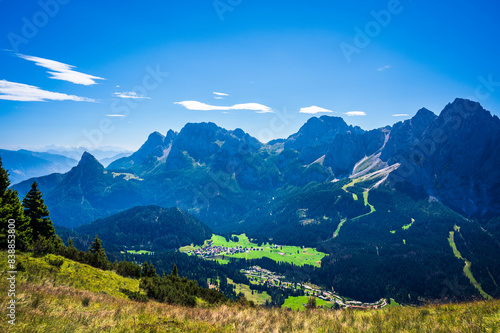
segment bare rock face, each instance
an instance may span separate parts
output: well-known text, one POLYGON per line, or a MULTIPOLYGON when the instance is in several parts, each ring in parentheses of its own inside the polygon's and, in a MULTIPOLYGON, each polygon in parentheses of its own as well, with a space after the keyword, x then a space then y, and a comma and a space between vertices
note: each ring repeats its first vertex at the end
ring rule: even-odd
POLYGON ((361 158, 371 155, 383 146, 385 137, 382 129, 377 129, 370 131, 365 131, 358 127, 348 126, 341 117, 335 117, 323 116, 319 118, 311 118, 299 131, 288 138, 284 145, 284 149, 296 150, 299 154, 298 158, 301 163, 305 164, 309 164, 324 156, 324 160, 322 165, 326 170, 318 170, 315 180, 321 179, 325 181, 327 172, 331 173, 337 178, 341 178, 349 176, 354 166, 361 158))
POLYGON ((169 147, 176 136, 176 133, 170 130, 167 134, 167 136, 163 136, 161 133, 157 132, 150 134, 146 142, 141 146, 139 150, 130 156, 119 159, 115 161, 108 166, 108 170, 133 170, 141 175, 143 169, 149 169, 154 161, 163 157, 168 151, 169 147))
POLYGON ((407 158, 415 146, 421 141, 423 133, 427 128, 437 117, 434 113, 425 108, 423 108, 418 111, 416 115, 410 119, 403 122, 396 123, 392 128, 390 136, 381 154, 380 158, 391 165, 398 162, 403 158, 407 158))
POLYGON ((355 128, 348 126, 342 118, 336 117, 323 116, 319 118, 314 117, 309 119, 299 130, 298 132, 290 136, 286 141, 284 147, 286 149, 292 149, 300 152, 299 159, 303 161, 306 165, 314 161, 325 154, 335 138, 340 133, 345 133, 350 130, 362 131, 359 127, 355 128))
POLYGON ((500 120, 484 109, 478 103, 462 99, 457 99, 452 103, 447 105, 438 117, 425 129, 420 139, 413 131, 408 131, 407 142, 401 139, 394 142, 405 142, 394 151, 403 153, 395 156, 385 155, 388 160, 401 163, 401 167, 392 175, 391 179, 395 184, 407 182, 437 198, 450 207, 468 216, 482 217, 500 213, 500 120))

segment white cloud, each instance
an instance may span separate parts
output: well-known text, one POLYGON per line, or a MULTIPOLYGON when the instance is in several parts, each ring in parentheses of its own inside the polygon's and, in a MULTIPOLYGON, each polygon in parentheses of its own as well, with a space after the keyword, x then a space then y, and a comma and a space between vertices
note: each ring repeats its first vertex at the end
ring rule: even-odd
POLYGON ((378 71, 383 71, 390 68, 390 66, 388 65, 381 67, 376 70, 378 71))
POLYGON ((30 61, 35 62, 36 65, 49 69, 48 73, 52 75, 50 78, 58 80, 61 80, 83 85, 91 85, 96 84, 95 80, 106 80, 103 78, 82 73, 72 70, 75 66, 65 64, 57 61, 31 56, 20 54, 15 54, 21 58, 30 61))
POLYGON ((264 105, 256 103, 250 103, 238 104, 231 106, 219 106, 209 105, 201 102, 195 101, 184 101, 180 102, 176 102, 173 104, 178 104, 184 106, 187 110, 210 111, 217 110, 221 111, 238 110, 250 110, 255 111, 258 113, 273 113, 272 109, 264 105))
POLYGON ((140 99, 150 99, 150 97, 145 96, 137 94, 138 93, 131 91, 133 92, 118 92, 114 93, 114 95, 121 98, 140 99))
POLYGON ((125 115, 121 114, 109 114, 105 116, 109 117, 125 117, 125 115))
POLYGON ((346 114, 344 115, 351 116, 366 116, 366 113, 362 111, 349 111, 343 114, 346 114))
POLYGON ((410 115, 408 114, 394 114, 391 116, 398 117, 407 117, 410 115))
POLYGON ((19 83, 11 82, 4 80, 0 80, 0 100, 23 101, 38 101, 55 100, 60 101, 65 100, 80 101, 91 102, 95 102, 95 100, 88 98, 71 95, 43 90, 35 86, 19 83))
POLYGON ((333 111, 323 108, 316 106, 311 106, 309 107, 301 108, 299 112, 302 113, 310 114, 325 113, 332 113, 333 111))
POLYGON ((229 94, 217 92, 213 92, 214 98, 214 99, 219 100, 225 99, 223 98, 230 95, 227 95, 229 94))

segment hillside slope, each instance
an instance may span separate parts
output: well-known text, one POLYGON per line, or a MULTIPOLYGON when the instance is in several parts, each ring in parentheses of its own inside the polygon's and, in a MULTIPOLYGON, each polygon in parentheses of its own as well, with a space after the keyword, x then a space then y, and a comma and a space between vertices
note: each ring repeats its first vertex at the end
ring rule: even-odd
MULTIPOLYGON (((16 325, 12 326, 5 321, 8 298, 2 296, 0 303, 3 320, 0 321, 0 330, 4 332, 195 332, 361 332, 493 332, 497 330, 500 317, 500 301, 487 301, 448 305, 430 305, 423 307, 407 307, 387 308, 375 311, 333 311, 317 310, 306 312, 291 312, 281 309, 250 308, 226 305, 206 308, 202 306, 191 308, 162 304, 154 302, 140 303, 113 294, 114 289, 107 289, 99 292, 90 290, 89 285, 92 281, 85 275, 92 274, 98 277, 103 286, 117 286, 111 273, 92 268, 88 271, 80 272, 84 267, 67 259, 61 268, 75 266, 77 272, 69 278, 62 278, 58 268, 45 263, 45 258, 29 258, 24 255, 19 255, 27 267, 27 272, 19 272, 16 287, 17 296, 16 307, 16 325)), ((0 255, 1 279, 6 278, 6 252, 2 251, 0 255)), ((0 286, 0 292, 5 295, 9 287, 3 282, 0 286)))
POLYGON ((91 237, 98 233, 109 251, 117 250, 119 251, 125 248, 139 250, 159 251, 176 249, 182 246, 193 244, 202 245, 204 240, 212 236, 212 231, 202 222, 177 208, 164 208, 157 206, 140 206, 119 213, 103 219, 96 220, 89 224, 81 226, 74 230, 79 233, 91 237))

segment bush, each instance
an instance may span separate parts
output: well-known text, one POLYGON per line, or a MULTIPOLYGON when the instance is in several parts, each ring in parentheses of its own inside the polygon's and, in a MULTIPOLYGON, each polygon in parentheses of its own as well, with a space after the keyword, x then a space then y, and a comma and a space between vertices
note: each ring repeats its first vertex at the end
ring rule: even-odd
POLYGON ((88 307, 90 303, 90 299, 89 297, 85 297, 82 301, 82 305, 85 307, 88 307))
POLYGON ((140 302, 145 302, 149 301, 148 295, 147 297, 146 295, 139 293, 141 292, 133 292, 127 289, 120 288, 120 292, 121 292, 124 294, 129 297, 129 299, 140 302))
POLYGON ((31 305, 33 308, 37 308, 39 305, 41 301, 41 297, 39 295, 35 298, 34 298, 31 304, 31 305))
POLYGON ((21 261, 18 261, 16 267, 16 271, 21 272, 22 272, 26 271, 26 267, 24 265, 21 261))
POLYGON ((316 298, 314 297, 309 297, 308 301, 305 307, 308 310, 315 309, 316 307, 316 298))
POLYGON ((45 259, 47 263, 58 268, 60 268, 64 263, 64 259, 60 258, 52 258, 48 257, 45 259))

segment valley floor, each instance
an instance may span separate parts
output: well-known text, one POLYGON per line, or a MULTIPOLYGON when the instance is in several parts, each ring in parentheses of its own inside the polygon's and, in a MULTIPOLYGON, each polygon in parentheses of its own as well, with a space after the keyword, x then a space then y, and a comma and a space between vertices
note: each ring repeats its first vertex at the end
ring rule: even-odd
MULTIPOLYGON (((7 283, 0 284, 1 306, 0 332, 58 332, 253 332, 497 332, 500 327, 500 300, 479 301, 471 303, 440 305, 430 305, 422 307, 389 307, 377 310, 324 310, 318 309, 305 312, 223 305, 215 307, 201 307, 191 308, 161 304, 154 302, 141 303, 129 300, 124 296, 109 289, 105 292, 86 290, 93 282, 84 280, 90 271, 109 288, 118 288, 127 281, 117 281, 113 283, 106 279, 114 279, 113 272, 103 271, 81 264, 66 260, 60 268, 43 264, 44 258, 33 258, 27 265, 27 272, 19 272, 16 284, 16 326, 7 323, 7 283), (70 264, 75 273, 68 277, 64 272, 70 264), (36 275, 28 272, 33 272, 36 267, 36 275)), ((0 252, 1 279, 5 281, 7 275, 6 252, 0 252)), ((137 280, 129 279, 128 288, 133 286, 137 280)), ((21 255, 19 259, 27 259, 21 255)))

